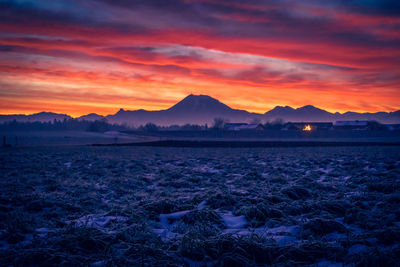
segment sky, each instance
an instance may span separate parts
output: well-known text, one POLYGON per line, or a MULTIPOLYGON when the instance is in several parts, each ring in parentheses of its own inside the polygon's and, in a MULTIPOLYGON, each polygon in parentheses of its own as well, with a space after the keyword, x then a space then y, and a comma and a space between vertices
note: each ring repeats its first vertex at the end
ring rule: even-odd
POLYGON ((310 0, 298 1, 290 0, 252 1, 230 0, 41 0, 0 0, 0 109, 0 114, 28 114, 44 111, 63 113, 77 116, 93 112, 104 115, 113 114, 121 108, 129 110, 139 109, 156 110, 168 108, 189 94, 207 94, 234 108, 263 113, 278 105, 297 107, 312 105, 333 112, 355 111, 360 112, 394 111, 400 109, 400 1, 376 0, 310 0))

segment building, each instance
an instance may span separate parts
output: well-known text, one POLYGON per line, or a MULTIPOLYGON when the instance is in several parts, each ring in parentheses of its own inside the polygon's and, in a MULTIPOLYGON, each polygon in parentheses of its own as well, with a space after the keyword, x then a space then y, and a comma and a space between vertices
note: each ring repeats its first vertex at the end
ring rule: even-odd
POLYGON ((256 124, 238 123, 226 123, 224 128, 228 131, 257 131, 264 130, 264 126, 261 124, 256 124))
POLYGON ((284 130, 301 130, 305 131, 324 130, 329 130, 333 129, 333 123, 329 122, 289 122, 285 124, 285 126, 281 129, 284 130))
POLYGON ((369 126, 370 122, 368 121, 364 121, 355 120, 351 121, 336 121, 335 126, 334 124, 335 129, 339 129, 356 130, 367 130, 369 126))

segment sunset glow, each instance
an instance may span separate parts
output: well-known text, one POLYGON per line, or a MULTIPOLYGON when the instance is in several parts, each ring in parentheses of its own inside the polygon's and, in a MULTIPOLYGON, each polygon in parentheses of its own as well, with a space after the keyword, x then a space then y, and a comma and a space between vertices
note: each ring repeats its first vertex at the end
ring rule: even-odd
POLYGON ((400 6, 396 1, 285 1, 281 0, 244 2, 240 1, 198 0, 152 0, 146 1, 102 0, 71 1, 67 0, 16 0, 0 2, 0 92, 0 114, 29 114, 42 111, 49 111, 77 116, 93 112, 100 114, 113 114, 121 108, 130 110, 139 109, 157 110, 168 108, 190 93, 209 95, 234 108, 263 113, 278 105, 295 107, 313 105, 331 112, 344 112, 349 110, 361 112, 394 111, 400 109, 400 6))

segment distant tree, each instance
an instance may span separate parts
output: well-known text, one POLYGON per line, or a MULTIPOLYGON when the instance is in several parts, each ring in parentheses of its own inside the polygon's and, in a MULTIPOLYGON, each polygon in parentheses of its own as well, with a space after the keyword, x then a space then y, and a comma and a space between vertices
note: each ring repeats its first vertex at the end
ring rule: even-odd
POLYGON ((110 126, 106 121, 105 119, 101 119, 103 120, 98 120, 94 121, 91 123, 90 124, 87 130, 87 131, 94 132, 103 132, 108 131, 110 130, 110 126))
POLYGON ((253 118, 250 122, 250 124, 257 124, 257 125, 261 123, 261 120, 258 118, 253 118))
POLYGON ((104 132, 110 130, 115 130, 117 131, 130 129, 125 126, 114 124, 109 124, 105 119, 98 121, 82 121, 75 119, 67 119, 65 120, 56 120, 45 122, 34 121, 32 122, 19 122, 15 120, 7 122, 0 123, 0 130, 7 131, 26 131, 67 131, 65 130, 81 131, 104 132))
POLYGON ((194 125, 190 124, 186 124, 182 126, 181 125, 180 130, 187 131, 199 131, 201 130, 201 126, 193 124, 194 125))
POLYGON ((275 130, 279 130, 283 128, 284 124, 285 124, 283 119, 279 118, 276 118, 275 120, 268 122, 264 124, 265 129, 275 130))
POLYGON ((214 118, 213 124, 211 128, 220 130, 224 129, 225 125, 228 121, 226 119, 222 118, 214 118))
POLYGON ((170 131, 178 131, 180 130, 180 126, 175 124, 171 125, 170 125, 166 127, 165 126, 165 130, 170 131))
POLYGON ((153 132, 158 131, 160 127, 153 123, 148 123, 145 125, 138 128, 141 130, 147 132, 153 132))
POLYGON ((386 126, 376 121, 369 121, 368 124, 368 128, 371 130, 385 130, 388 128, 384 127, 386 126))

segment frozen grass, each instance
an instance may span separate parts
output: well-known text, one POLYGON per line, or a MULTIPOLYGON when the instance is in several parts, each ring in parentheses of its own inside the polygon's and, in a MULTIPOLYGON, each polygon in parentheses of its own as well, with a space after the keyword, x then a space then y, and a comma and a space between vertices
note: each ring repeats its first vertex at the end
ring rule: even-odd
POLYGON ((400 260, 400 154, 396 148, 385 147, 361 148, 285 148, 233 149, 105 147, 51 147, 53 148, 6 149, 0 150, 0 266, 176 266, 216 266, 271 265, 284 266, 301 265, 324 266, 396 266, 400 260))

